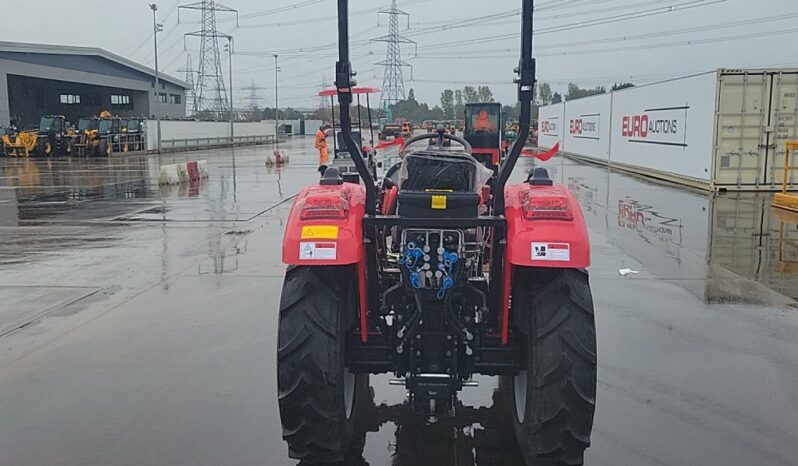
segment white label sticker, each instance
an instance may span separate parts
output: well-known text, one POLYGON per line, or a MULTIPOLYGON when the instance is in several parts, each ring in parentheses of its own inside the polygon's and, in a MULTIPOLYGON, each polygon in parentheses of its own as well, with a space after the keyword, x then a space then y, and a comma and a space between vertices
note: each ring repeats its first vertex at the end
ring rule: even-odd
POLYGON ((300 242, 299 260, 336 260, 337 256, 337 244, 334 242, 300 242))
POLYGON ((531 259, 541 261, 570 261, 570 244, 566 243, 531 243, 531 259))

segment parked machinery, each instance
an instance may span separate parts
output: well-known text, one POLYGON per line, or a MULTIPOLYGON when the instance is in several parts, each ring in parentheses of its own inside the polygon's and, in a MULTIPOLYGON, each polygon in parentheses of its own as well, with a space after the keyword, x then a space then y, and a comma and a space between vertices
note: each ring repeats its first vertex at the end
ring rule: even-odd
POLYGON ((79 120, 76 132, 72 139, 73 150, 76 154, 81 156, 90 155, 96 155, 99 140, 97 136, 100 118, 98 117, 84 117, 79 120))
MULTIPOLYGON (((99 156, 109 157, 116 152, 125 152, 129 151, 128 139, 142 141, 142 136, 136 133, 135 137, 129 134, 130 119, 125 119, 124 125, 122 118, 113 116, 110 112, 104 111, 97 117, 89 117, 81 118, 79 122, 76 135, 72 138, 74 150, 80 155, 99 156)), ((137 126, 141 126, 140 121, 137 126)))
POLYGON ((49 115, 41 118, 37 138, 37 148, 36 152, 39 156, 66 155, 71 155, 72 147, 68 126, 64 116, 56 115, 49 115))
POLYGON ((497 171, 502 159, 502 135, 500 130, 503 126, 500 103, 470 103, 465 105, 465 122, 464 137, 474 148, 473 156, 485 166, 497 171))
POLYGON ((50 156, 59 154, 70 155, 72 150, 71 140, 69 136, 65 117, 58 115, 49 115, 41 118, 38 128, 19 130, 14 126, 7 129, 3 135, 3 152, 7 155, 15 157, 27 157, 32 155, 45 156, 50 156))
POLYGON ((132 117, 126 120, 126 135, 125 140, 129 151, 142 151, 146 149, 145 126, 146 119, 139 117, 132 117))
POLYGON ((378 138, 381 140, 386 140, 392 137, 395 138, 401 135, 402 130, 402 126, 397 124, 391 124, 385 123, 378 134, 378 138))
POLYGON ((122 132, 122 118, 110 116, 111 117, 101 117, 98 126, 98 138, 97 151, 96 155, 109 157, 115 152, 122 152, 124 136, 122 132))

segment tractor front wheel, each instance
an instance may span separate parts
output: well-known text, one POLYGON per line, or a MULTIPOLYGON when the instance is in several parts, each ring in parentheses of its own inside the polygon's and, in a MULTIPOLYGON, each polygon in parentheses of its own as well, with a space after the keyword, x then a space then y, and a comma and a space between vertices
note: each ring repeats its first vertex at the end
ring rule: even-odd
POLYGON ((526 337, 526 367, 517 376, 504 378, 503 385, 512 388, 509 392, 514 409, 513 422, 518 442, 528 464, 539 466, 583 465, 584 450, 589 446, 593 422, 597 377, 596 336, 593 305, 587 272, 573 269, 540 269, 529 268, 518 270, 514 281, 512 301, 515 324, 526 337))
POLYGON ((52 156, 53 150, 53 146, 51 142, 47 139, 39 140, 37 149, 38 155, 48 157, 52 156))
POLYGON ((353 278, 355 274, 351 267, 292 267, 287 272, 282 293, 279 316, 277 369, 278 379, 279 406, 284 438, 288 445, 290 457, 312 464, 342 462, 351 443, 358 398, 368 386, 368 376, 352 374, 345 366, 345 338, 348 330, 356 327, 357 303, 353 278))
POLYGON ((104 139, 99 142, 98 149, 98 151, 100 156, 109 157, 111 157, 113 151, 111 145, 107 139, 104 139))

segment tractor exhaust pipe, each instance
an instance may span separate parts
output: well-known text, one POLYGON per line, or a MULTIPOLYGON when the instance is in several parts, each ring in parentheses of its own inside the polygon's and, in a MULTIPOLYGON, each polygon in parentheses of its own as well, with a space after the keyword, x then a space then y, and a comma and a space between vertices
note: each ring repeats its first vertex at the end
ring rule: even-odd
POLYGON ((348 28, 349 24, 348 9, 348 0, 338 0, 338 31, 339 59, 336 65, 336 78, 335 83, 337 90, 340 109, 341 132, 343 139, 349 149, 358 172, 365 185, 366 195, 366 214, 370 216, 376 215, 376 188, 374 179, 369 171, 360 146, 355 143, 351 128, 350 106, 353 101, 351 89, 357 84, 352 78, 356 75, 352 70, 349 51, 349 39, 348 28))
POLYGON ((520 105, 520 118, 518 135, 509 154, 500 168, 497 181, 494 188, 494 197, 493 216, 504 216, 505 208, 504 189, 523 149, 528 136, 531 120, 531 110, 535 80, 536 67, 533 55, 533 22, 534 0, 523 0, 522 15, 522 33, 521 56, 518 67, 514 71, 519 75, 515 81, 518 85, 518 98, 520 105))

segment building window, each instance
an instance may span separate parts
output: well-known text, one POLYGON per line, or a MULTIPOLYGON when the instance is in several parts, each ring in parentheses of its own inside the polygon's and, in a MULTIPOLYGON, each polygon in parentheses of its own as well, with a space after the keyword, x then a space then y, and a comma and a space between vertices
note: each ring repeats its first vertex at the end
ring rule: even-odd
POLYGON ((181 104, 182 98, 182 96, 180 95, 170 94, 169 98, 170 96, 169 102, 172 104, 181 104))
POLYGON ((166 103, 168 102, 167 97, 168 97, 167 93, 157 93, 157 100, 161 103, 166 103))
POLYGON ((61 94, 60 97, 60 103, 63 104, 67 105, 80 104, 81 100, 80 95, 61 94))
POLYGON ((130 103, 130 96, 128 95, 111 95, 111 104, 114 105, 129 105, 130 103))

